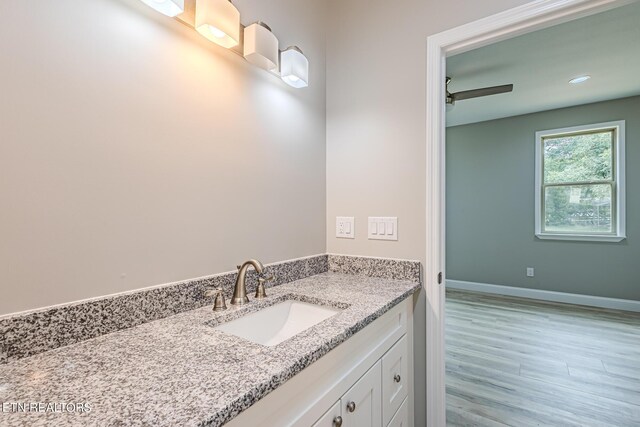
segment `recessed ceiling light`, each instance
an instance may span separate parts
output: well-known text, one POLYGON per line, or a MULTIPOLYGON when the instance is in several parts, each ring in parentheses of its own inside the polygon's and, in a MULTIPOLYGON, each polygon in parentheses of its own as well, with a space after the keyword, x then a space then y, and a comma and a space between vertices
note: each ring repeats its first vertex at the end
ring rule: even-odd
POLYGON ((570 84, 577 84, 582 83, 590 79, 592 77, 589 75, 582 75, 584 76, 579 76, 574 78, 570 80, 569 81, 570 84))

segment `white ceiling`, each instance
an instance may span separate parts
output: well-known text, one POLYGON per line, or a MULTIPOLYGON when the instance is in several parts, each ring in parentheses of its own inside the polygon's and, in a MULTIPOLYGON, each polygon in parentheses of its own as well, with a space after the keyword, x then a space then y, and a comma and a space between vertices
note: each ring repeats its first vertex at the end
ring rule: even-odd
POLYGON ((601 101, 636 95, 640 95, 640 1, 629 5, 541 30, 447 58, 447 75, 452 78, 449 88, 450 93, 483 87, 514 83, 514 92, 486 97, 459 101, 447 114, 447 126, 452 126, 601 101), (567 82, 572 78, 584 74, 591 75, 591 79, 582 84, 572 85, 567 82))

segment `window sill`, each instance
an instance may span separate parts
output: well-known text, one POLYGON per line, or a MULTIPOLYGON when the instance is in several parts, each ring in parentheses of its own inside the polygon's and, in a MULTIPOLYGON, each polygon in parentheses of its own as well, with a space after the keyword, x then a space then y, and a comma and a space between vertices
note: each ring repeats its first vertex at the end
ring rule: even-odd
POLYGON ((626 236, 614 235, 583 235, 561 234, 536 233, 536 237, 543 240, 553 240, 576 241, 606 242, 619 242, 627 238, 626 236))

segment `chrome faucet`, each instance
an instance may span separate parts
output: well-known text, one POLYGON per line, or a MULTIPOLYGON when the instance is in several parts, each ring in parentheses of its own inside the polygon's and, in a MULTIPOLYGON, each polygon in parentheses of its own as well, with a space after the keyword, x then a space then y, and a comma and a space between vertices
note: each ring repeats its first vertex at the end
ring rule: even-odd
POLYGON ((264 288, 264 282, 273 279, 273 275, 265 276, 264 267, 260 261, 253 259, 251 259, 237 266, 238 270, 234 291, 230 303, 236 305, 241 305, 249 302, 246 290, 246 277, 247 271, 250 266, 253 266, 259 276, 258 282, 258 287, 256 291, 256 298, 262 298, 266 296, 264 288))

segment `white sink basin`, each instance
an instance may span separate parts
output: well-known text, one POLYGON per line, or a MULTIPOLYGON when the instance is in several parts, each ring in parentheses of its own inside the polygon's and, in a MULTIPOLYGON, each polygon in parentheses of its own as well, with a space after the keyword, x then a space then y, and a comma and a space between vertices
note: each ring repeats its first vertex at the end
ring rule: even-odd
POLYGON ((266 346, 274 346, 340 312, 338 309, 292 300, 287 300, 220 325, 214 328, 218 330, 266 346))

